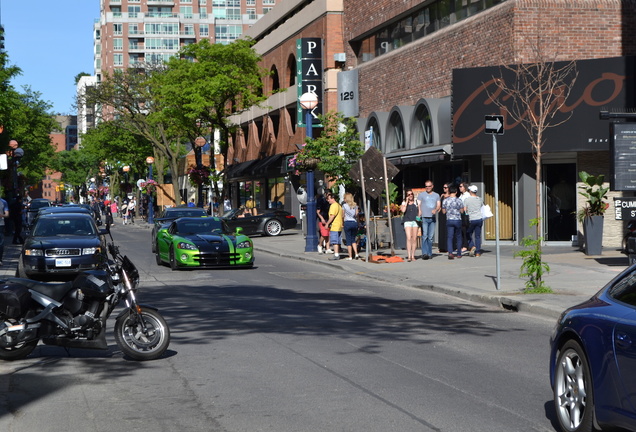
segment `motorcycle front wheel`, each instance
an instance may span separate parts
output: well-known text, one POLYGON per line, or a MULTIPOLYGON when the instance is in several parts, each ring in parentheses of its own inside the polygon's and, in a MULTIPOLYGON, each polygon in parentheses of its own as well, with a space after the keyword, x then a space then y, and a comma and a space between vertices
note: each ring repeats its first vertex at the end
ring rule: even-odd
POLYGON ((168 348, 170 341, 170 332, 167 323, 158 311, 145 307, 141 307, 141 314, 139 315, 129 312, 119 317, 116 321, 114 328, 114 332, 115 340, 117 344, 127 356, 135 360, 139 360, 143 361, 156 359, 162 356, 168 348))

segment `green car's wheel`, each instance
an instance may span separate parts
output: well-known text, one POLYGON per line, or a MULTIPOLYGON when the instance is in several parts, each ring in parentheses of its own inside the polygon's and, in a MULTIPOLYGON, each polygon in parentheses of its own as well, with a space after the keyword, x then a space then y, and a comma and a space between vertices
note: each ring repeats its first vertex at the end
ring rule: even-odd
POLYGON ((178 269, 178 265, 177 264, 173 246, 172 248, 171 246, 169 254, 170 260, 170 266, 173 271, 178 269))
POLYGON ((164 265, 160 255, 159 251, 156 251, 155 256, 157 265, 162 266, 164 265))

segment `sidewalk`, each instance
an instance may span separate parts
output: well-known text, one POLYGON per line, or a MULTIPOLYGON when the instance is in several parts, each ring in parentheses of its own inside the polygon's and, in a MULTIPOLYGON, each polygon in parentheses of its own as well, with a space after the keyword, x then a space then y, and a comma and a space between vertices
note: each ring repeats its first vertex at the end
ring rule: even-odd
MULTIPOLYGON (((300 230, 289 230, 276 237, 253 237, 257 266, 259 253, 268 253, 288 258, 314 262, 342 269, 360 276, 362 285, 365 278, 385 281, 397 285, 430 290, 469 300, 502 307, 511 310, 535 314, 556 319, 563 310, 588 299, 628 266, 628 258, 617 250, 604 249, 602 256, 587 256, 576 248, 561 246, 544 246, 543 251, 543 260, 550 265, 550 271, 545 277, 545 283, 553 289, 554 294, 523 294, 525 279, 519 278, 522 259, 513 257, 514 253, 522 248, 515 246, 500 246, 500 271, 501 275, 500 290, 496 286, 496 248, 494 244, 483 245, 484 252, 481 257, 470 257, 466 254, 460 259, 448 260, 446 254, 435 254, 434 259, 425 261, 420 259, 413 262, 385 263, 370 263, 360 260, 350 260, 329 261, 330 254, 319 254, 315 252, 305 252, 305 240, 300 230)), ((405 258, 406 250, 395 250, 396 255, 405 258)), ((390 254, 390 249, 382 249, 373 253, 390 254)))

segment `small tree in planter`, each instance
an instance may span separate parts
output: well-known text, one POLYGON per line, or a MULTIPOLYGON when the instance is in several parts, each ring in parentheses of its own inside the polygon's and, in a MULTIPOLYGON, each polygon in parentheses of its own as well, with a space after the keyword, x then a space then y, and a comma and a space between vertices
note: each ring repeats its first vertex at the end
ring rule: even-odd
POLYGON ((584 184, 579 187, 580 191, 579 194, 586 198, 586 205, 577 213, 578 219, 583 225, 585 241, 585 251, 586 255, 600 255, 602 251, 603 219, 604 214, 610 204, 605 201, 609 188, 603 187, 604 179, 604 175, 593 176, 582 170, 579 174, 580 179, 584 184))

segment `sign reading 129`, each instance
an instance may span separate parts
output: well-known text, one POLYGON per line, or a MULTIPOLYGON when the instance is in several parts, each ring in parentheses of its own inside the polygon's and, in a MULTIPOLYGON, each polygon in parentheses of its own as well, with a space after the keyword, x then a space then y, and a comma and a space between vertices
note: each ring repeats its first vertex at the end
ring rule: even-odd
POLYGON ((354 95, 354 91, 346 91, 344 92, 340 92, 340 100, 343 101, 348 101, 353 100, 355 99, 354 95))

